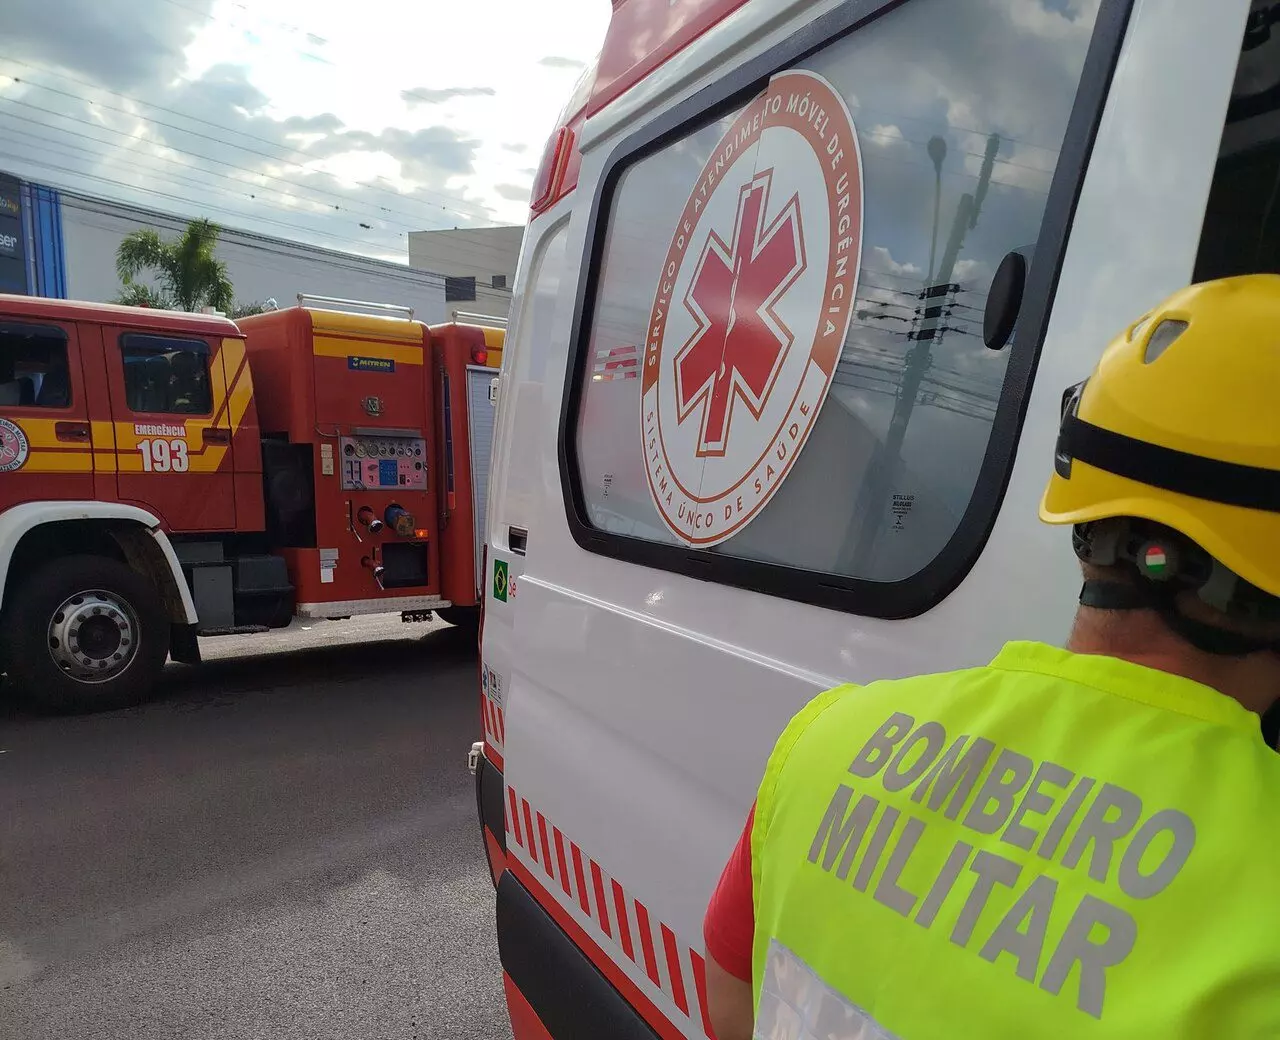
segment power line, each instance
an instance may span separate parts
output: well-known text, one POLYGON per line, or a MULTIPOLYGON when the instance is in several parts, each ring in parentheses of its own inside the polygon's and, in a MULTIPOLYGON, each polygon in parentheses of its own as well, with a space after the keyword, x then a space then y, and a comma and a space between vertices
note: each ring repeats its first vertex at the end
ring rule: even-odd
MULTIPOLYGON (((51 149, 73 159, 84 162, 86 155, 91 161, 116 166, 123 166, 142 171, 154 178, 163 178, 177 183, 205 189, 210 187, 209 183, 174 173, 145 164, 133 162, 113 154, 106 154, 67 142, 55 141, 40 135, 7 127, 6 133, 9 138, 22 138, 37 144, 42 148, 51 149)), ((264 191, 275 190, 254 185, 264 191)), ((183 164, 182 169, 197 169, 183 164)), ((235 183, 246 184, 247 182, 236 181, 235 183)), ((244 196, 250 197, 247 191, 244 196)), ((225 176, 214 174, 210 176, 225 176)))
MULTIPOLYGON (((15 99, 0 98, 0 102, 18 105, 73 122, 99 129, 136 143, 139 139, 124 131, 72 116, 15 99)), ((444 236, 459 236, 464 252, 469 251, 474 258, 485 252, 503 262, 509 260, 508 256, 496 247, 466 238, 467 232, 456 229, 425 229, 444 236)), ((295 183, 274 175, 250 171, 227 161, 167 145, 163 146, 177 154, 207 161, 256 178, 279 181, 296 187, 295 183)), ((3 112, 3 117, 33 124, 44 129, 55 129, 60 133, 70 134, 96 143, 110 146, 111 142, 80 132, 63 128, 50 127, 47 123, 11 112, 3 112)), ((204 171, 190 164, 165 156, 149 154, 148 158, 158 163, 168 163, 215 177, 222 177, 237 183, 251 184, 229 175, 204 171)), ((289 198, 315 206, 328 205, 281 189, 267 188, 289 198)), ((412 225, 400 224, 409 233, 420 230, 412 225)), ((388 223, 385 217, 369 214, 373 219, 388 223)), ((102 154, 101 159, 109 163, 112 155, 102 154)), ((26 161, 40 164, 42 160, 26 157, 26 161)), ((283 223, 265 218, 256 218, 272 223, 283 223)), ((329 237, 339 237, 330 233, 316 231, 329 237)), ((126 185, 136 190, 146 190, 134 185, 126 185)), ((264 190, 262 185, 252 184, 260 190, 264 190)), ((357 216, 367 214, 352 213, 357 216)), ((87 173, 80 176, 93 176, 87 173)))
MULTIPOLYGON (((93 105, 145 122, 170 129, 296 168, 309 175, 317 172, 297 163, 279 158, 263 151, 236 144, 216 137, 112 106, 90 101, 93 105)), ((279 175, 263 172, 254 173, 237 164, 178 147, 168 142, 162 142, 161 146, 182 154, 285 184, 304 192, 311 192, 338 199, 354 212, 356 206, 368 205, 352 201, 349 197, 327 189, 300 184, 279 175)), ((0 98, 1 101, 31 109, 49 115, 101 129, 137 141, 136 136, 120 130, 15 98, 0 98)), ((74 94, 35 84, 41 88, 75 100, 74 94)), ((385 219, 382 212, 369 214, 376 219, 385 219)), ((420 230, 421 226, 401 225, 414 230, 420 230)), ((378 207, 384 212, 391 212, 387 207, 378 207)))
MULTIPOLYGON (((111 185, 117 187, 182 203, 190 203, 185 197, 135 184, 131 184, 111 178, 47 162, 41 158, 14 154, 13 159, 79 177, 111 185)), ((255 217, 259 222, 287 228, 310 235, 317 235, 346 242, 346 238, 331 232, 324 231, 266 217, 255 217)), ((204 203, 196 207, 202 211, 213 211, 229 214, 243 219, 244 214, 212 203, 204 203)))
MULTIPOLYGON (((134 186, 127 186, 122 182, 106 177, 102 177, 96 174, 84 173, 78 170, 46 163, 45 165, 51 169, 63 170, 63 172, 73 174, 82 177, 111 184, 117 187, 132 187, 137 191, 171 200, 183 201, 182 196, 174 195, 168 192, 158 191, 153 188, 146 188, 134 186)), ((332 238, 339 238, 339 241, 347 241, 332 233, 316 231, 316 229, 302 227, 297 224, 289 224, 280 220, 268 220, 261 218, 267 223, 281 224, 285 227, 296 229, 298 231, 315 234, 324 234, 324 236, 332 238)), ((504 293, 489 291, 483 292, 483 287, 477 286, 476 289, 477 296, 481 294, 502 300, 507 301, 511 298, 504 293)), ((212 205, 208 205, 204 209, 225 211, 223 213, 233 213, 233 211, 227 210, 223 210, 223 207, 212 205)), ((172 220, 180 226, 182 219, 180 216, 173 216, 172 220)), ((24 161, 34 161, 24 156, 15 156, 15 158, 24 161)), ((431 272, 435 278, 443 279, 444 275, 431 272)), ((231 231, 239 233, 247 233, 245 232, 240 232, 235 228, 227 228, 231 231)), ((68 192, 68 195, 74 195, 74 192, 68 192)), ((406 266, 406 271, 411 269, 406 266)), ((384 263, 390 263, 390 261, 384 261, 384 263)), ((98 213, 102 213, 101 209, 98 213)))
MULTIPOLYGON (((883 131, 860 129, 857 131, 861 135, 880 137, 890 141, 926 148, 928 143, 904 137, 901 133, 893 134, 883 131)), ((1028 170, 1046 176, 1052 176, 1054 170, 1017 162, 1009 159, 995 158, 994 163, 1028 170)), ((985 153, 959 149, 959 154, 985 160, 985 153)), ((972 177, 976 179, 975 175, 962 171, 950 171, 944 170, 942 175, 972 177)), ((1001 137, 1002 142, 1009 139, 1001 137)), ((922 162, 914 165, 924 165, 922 162)), ((994 183, 1007 183, 998 181, 994 183)))
MULTIPOLYGON (((127 101, 173 115, 183 119, 262 143, 302 158, 309 162, 317 162, 317 158, 300 150, 247 131, 240 130, 127 94, 96 85, 90 81, 52 70, 46 67, 9 56, 0 55, 0 60, 19 65, 120 98, 127 101)), ((301 164, 250 149, 182 127, 162 122, 151 117, 111 106, 32 80, 13 77, 15 82, 114 111, 222 144, 237 148, 303 169, 301 164)), ((462 216, 476 216, 490 219, 488 208, 460 197, 427 189, 418 189, 421 193, 446 200, 473 212, 469 214, 435 203, 418 202, 422 205, 439 205, 440 209, 462 216)), ((374 189, 389 194, 385 189, 374 189)))
MULTIPOLYGON (((37 143, 43 148, 56 149, 73 160, 100 162, 104 166, 124 166, 145 172, 152 178, 162 178, 179 185, 208 190, 211 186, 208 182, 188 177, 146 164, 133 162, 113 154, 107 155, 73 144, 53 141, 40 135, 8 128, 7 133, 13 137, 19 137, 37 143)), ((173 160, 164 160, 178 165, 185 170, 190 170, 212 177, 226 178, 236 184, 254 188, 255 193, 243 192, 246 198, 257 199, 257 193, 274 192, 288 198, 296 197, 278 190, 237 179, 224 174, 208 173, 188 164, 181 164, 173 160)), ((24 118, 11 115, 6 114, 8 118, 24 118)))
MULTIPOLYGON (((1051 152, 1059 154, 1062 146, 1052 147, 1014 137, 995 129, 985 131, 981 131, 953 123, 944 123, 945 129, 966 133, 985 138, 996 132, 1003 139, 1032 148, 1051 152)), ((936 128, 937 124, 933 118, 922 116, 914 116, 900 112, 896 113, 878 106, 869 106, 859 103, 849 105, 861 111, 881 113, 888 116, 893 123, 904 120, 911 122, 924 123, 936 128)))

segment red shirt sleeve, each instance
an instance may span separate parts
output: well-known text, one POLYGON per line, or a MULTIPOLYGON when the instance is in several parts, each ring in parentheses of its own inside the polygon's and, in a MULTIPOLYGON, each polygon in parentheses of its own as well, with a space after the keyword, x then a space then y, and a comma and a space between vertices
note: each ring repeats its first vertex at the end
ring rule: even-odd
POLYGON ((755 808, 753 804, 738 842, 723 871, 704 918, 704 940, 708 954, 728 973, 744 981, 751 981, 754 925, 753 888, 751 858, 751 838, 755 808))

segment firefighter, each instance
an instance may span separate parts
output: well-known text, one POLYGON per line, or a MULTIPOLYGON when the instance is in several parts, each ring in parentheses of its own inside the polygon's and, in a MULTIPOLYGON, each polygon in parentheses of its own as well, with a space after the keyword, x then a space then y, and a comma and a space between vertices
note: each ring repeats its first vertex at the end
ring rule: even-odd
POLYGON ((1112 341, 1089 380, 1067 392, 1053 470, 1039 513, 1048 524, 1070 525, 1085 580, 1067 648, 1010 642, 986 668, 829 690, 792 719, 768 760, 756 803, 705 916, 710 1011, 720 1040, 765 1037, 873 1038, 1247 1037, 1280 1036, 1280 889, 1280 759, 1262 738, 1260 719, 1280 693, 1280 276, 1252 275, 1196 285, 1178 292, 1112 341))

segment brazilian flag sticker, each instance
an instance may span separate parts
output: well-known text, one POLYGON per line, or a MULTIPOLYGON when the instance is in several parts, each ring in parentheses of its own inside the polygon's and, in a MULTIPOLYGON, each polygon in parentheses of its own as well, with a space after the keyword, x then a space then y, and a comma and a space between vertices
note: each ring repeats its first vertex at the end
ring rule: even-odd
POLYGON ((507 602, 509 582, 508 563, 502 560, 494 560, 493 593, 495 599, 502 602, 507 602))

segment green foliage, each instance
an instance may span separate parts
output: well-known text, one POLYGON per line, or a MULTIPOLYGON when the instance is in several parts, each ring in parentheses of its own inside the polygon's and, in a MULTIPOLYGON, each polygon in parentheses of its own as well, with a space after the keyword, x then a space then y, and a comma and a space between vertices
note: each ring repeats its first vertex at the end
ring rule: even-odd
POLYGON ((135 282, 128 285, 117 295, 115 302, 124 305, 166 310, 175 309, 176 305, 173 299, 163 291, 142 283, 135 282))
POLYGON ((234 288, 227 274, 226 265, 214 255, 220 230, 212 221, 202 218, 190 222, 184 232, 174 241, 165 241, 154 229, 139 229, 126 236, 118 248, 116 258, 117 271, 124 287, 117 302, 157 306, 162 299, 167 306, 187 311, 195 311, 207 306, 229 313, 234 305, 234 288), (158 290, 138 283, 134 280, 144 271, 150 272, 159 283, 158 290))
POLYGON ((249 302, 236 303, 230 312, 230 316, 233 320, 263 313, 267 310, 266 304, 260 301, 253 301, 249 302))

